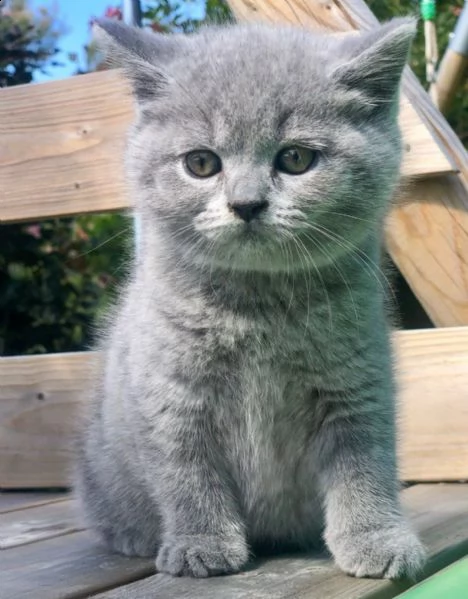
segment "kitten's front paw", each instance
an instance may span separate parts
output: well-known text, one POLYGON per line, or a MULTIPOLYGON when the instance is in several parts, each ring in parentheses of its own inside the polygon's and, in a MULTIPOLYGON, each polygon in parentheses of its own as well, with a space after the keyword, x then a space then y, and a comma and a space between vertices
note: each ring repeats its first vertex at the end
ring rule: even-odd
POLYGON ((244 540, 237 537, 225 540, 214 536, 196 535, 186 535, 171 538, 166 540, 161 547, 157 556, 156 565, 158 571, 168 573, 174 576, 192 576, 198 578, 238 572, 247 562, 249 558, 248 548, 244 540))
POLYGON ((357 533, 350 533, 325 539, 339 567, 348 574, 358 577, 398 579, 403 577, 414 578, 424 565, 426 556, 424 548, 416 536, 405 524, 357 533))

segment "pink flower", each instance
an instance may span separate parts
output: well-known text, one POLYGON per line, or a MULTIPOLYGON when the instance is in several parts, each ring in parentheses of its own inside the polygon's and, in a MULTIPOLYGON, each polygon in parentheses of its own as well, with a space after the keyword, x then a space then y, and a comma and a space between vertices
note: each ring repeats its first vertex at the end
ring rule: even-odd
POLYGON ((37 239, 39 239, 42 237, 41 232, 41 228, 39 224, 33 224, 35 225, 30 225, 25 228, 25 231, 32 236, 37 239))
POLYGON ((115 7, 108 7, 103 15, 107 18, 119 20, 122 20, 123 17, 122 12, 119 8, 115 7))

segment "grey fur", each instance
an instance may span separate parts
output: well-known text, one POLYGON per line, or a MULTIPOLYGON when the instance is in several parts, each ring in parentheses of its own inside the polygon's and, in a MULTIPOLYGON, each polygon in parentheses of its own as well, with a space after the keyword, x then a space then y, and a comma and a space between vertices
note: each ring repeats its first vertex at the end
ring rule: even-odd
POLYGON ((128 555, 157 555, 157 569, 176 575, 204 576, 238 571, 248 562, 250 551, 316 547, 322 533, 339 567, 353 575, 395 578, 416 573, 424 561, 424 551, 400 509, 395 459, 395 392, 384 304, 384 281, 379 272, 383 220, 398 179, 401 151, 396 117, 399 82, 415 27, 412 20, 395 20, 372 32, 345 39, 314 34, 305 30, 257 25, 207 29, 191 36, 150 36, 111 22, 102 22, 96 33, 108 55, 124 69, 134 88, 139 117, 129 137, 127 171, 142 223, 141 252, 102 341, 103 363, 81 447, 77 484, 89 521, 112 549, 128 555), (295 176, 273 172, 274 155, 290 143, 305 143, 321 151, 318 164, 304 174, 295 176), (183 166, 183 154, 199 148, 213 149, 223 160, 223 172, 207 179, 193 178, 183 166), (249 226, 228 210, 228 202, 267 199, 270 206, 249 226))

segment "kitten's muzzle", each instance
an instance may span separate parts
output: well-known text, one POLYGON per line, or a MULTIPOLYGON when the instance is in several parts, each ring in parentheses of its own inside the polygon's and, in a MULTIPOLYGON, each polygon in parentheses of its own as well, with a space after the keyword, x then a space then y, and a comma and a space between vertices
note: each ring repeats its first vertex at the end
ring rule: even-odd
POLYGON ((261 200, 257 201, 248 201, 244 202, 240 201, 232 202, 228 203, 228 206, 231 212, 237 217, 248 223, 252 220, 259 217, 260 214, 266 210, 269 204, 267 200, 261 200))

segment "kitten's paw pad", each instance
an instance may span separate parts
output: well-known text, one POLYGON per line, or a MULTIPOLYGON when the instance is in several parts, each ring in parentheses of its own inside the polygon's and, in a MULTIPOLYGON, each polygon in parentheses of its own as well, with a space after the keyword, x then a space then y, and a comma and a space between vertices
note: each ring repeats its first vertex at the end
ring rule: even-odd
POLYGON ((249 554, 247 546, 243 539, 234 538, 225 540, 217 537, 200 535, 188 536, 173 537, 162 544, 157 557, 156 566, 158 571, 168 573, 174 576, 192 576, 198 578, 238 572, 248 562, 249 554))
POLYGON ((414 533, 405 526, 396 526, 391 528, 369 531, 362 533, 345 535, 329 540, 328 544, 338 566, 348 574, 358 577, 397 579, 405 577, 414 579, 423 566, 426 560, 426 554, 422 545, 414 533))

